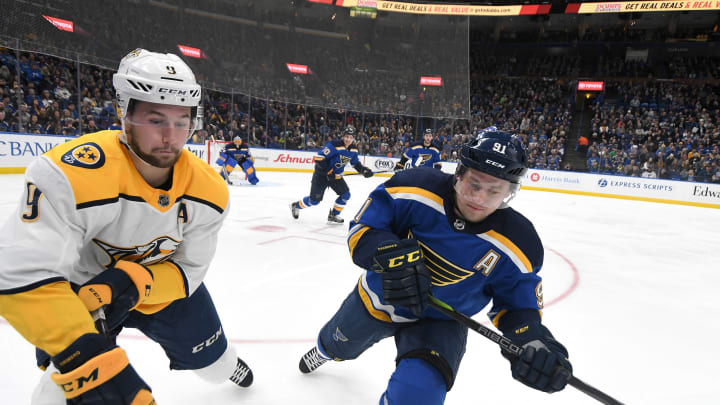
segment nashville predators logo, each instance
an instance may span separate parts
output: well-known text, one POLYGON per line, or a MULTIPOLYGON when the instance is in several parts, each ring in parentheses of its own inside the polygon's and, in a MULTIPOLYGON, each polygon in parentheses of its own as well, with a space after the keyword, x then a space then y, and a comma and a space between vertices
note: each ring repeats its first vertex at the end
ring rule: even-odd
POLYGON ((92 142, 89 142, 76 147, 63 155, 61 159, 64 163, 74 166, 86 168, 95 169, 103 166, 105 161, 105 156, 103 151, 98 145, 92 142))
POLYGON ((151 265, 166 260, 174 254, 180 242, 172 238, 166 236, 162 236, 146 244, 129 247, 118 247, 93 238, 93 242, 97 245, 107 254, 110 261, 106 267, 119 260, 129 261, 145 265, 151 265))

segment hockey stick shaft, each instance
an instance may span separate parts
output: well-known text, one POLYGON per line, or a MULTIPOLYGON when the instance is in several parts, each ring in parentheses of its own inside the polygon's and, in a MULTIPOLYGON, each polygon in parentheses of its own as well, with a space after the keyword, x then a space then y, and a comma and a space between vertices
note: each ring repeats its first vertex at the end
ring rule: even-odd
MULTIPOLYGON (((379 171, 371 172, 374 174, 382 173, 386 173, 393 172, 392 170, 383 170, 379 171)), ((345 176, 361 175, 363 174, 359 172, 355 172, 355 173, 342 174, 345 176)))
MULTIPOLYGON (((523 351, 522 347, 515 345, 511 340, 507 338, 467 316, 457 311, 447 304, 431 295, 430 298, 430 305, 452 319, 466 326, 499 345, 504 350, 516 356, 520 356, 523 351)), ((580 380, 572 375, 567 383, 570 385, 589 396, 606 405, 624 405, 610 396, 580 380)))

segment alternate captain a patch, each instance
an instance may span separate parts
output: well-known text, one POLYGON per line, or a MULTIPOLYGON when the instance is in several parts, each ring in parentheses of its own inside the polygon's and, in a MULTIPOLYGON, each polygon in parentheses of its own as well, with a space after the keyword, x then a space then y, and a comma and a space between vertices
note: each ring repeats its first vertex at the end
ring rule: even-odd
POLYGON ((101 148, 94 142, 89 142, 78 146, 67 152, 62 156, 61 161, 69 165, 91 169, 96 169, 102 167, 105 162, 105 155, 101 148))

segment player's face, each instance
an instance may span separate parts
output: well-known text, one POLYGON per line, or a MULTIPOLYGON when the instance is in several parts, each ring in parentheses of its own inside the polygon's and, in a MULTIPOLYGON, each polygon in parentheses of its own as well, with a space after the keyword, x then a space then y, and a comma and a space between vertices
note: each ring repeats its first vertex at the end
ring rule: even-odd
POLYGON ((500 179, 470 168, 458 179, 455 185, 456 197, 456 209, 464 219, 470 222, 478 222, 483 220, 497 209, 502 203, 504 199, 510 196, 510 182, 506 180, 500 179))
POLYGON ((175 106, 143 102, 138 102, 132 114, 127 117, 126 124, 128 144, 139 157, 153 166, 161 168, 171 168, 177 160, 190 133, 192 124, 190 107, 175 106))
POLYGON ((424 144, 428 146, 432 143, 433 137, 433 135, 431 134, 424 134, 424 144))
POLYGON ((353 142, 354 141, 354 137, 353 135, 345 134, 342 139, 343 139, 343 142, 346 148, 350 146, 353 142))

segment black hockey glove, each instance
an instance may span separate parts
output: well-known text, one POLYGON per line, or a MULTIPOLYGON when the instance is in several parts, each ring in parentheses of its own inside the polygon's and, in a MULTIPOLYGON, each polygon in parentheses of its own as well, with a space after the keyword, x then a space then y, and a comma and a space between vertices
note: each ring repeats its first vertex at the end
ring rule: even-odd
POLYGON ((89 311, 93 312, 102 307, 105 313, 108 329, 113 330, 122 324, 132 310, 144 301, 149 295, 153 285, 153 276, 150 270, 146 267, 136 263, 120 260, 112 267, 108 268, 81 286, 77 293, 89 311))
POLYGON ((52 362, 59 371, 52 374, 51 379, 58 385, 65 395, 68 405, 91 405, 102 404, 125 405, 148 405, 155 404, 150 388, 136 372, 130 364, 125 351, 103 336, 96 334, 84 334, 62 352, 52 358, 52 362))
POLYGON ((429 271, 425 265, 421 249, 415 239, 406 239, 404 240, 383 242, 377 249, 374 255, 375 271, 381 273, 384 302, 388 304, 408 307, 416 317, 420 317, 428 305, 431 282, 429 271))
POLYGON ((394 172, 396 172, 404 170, 405 165, 403 164, 405 163, 397 162, 394 167, 394 172))
MULTIPOLYGON (((516 323, 512 325, 500 325, 503 334, 517 345, 523 348, 522 355, 518 357, 501 350, 502 355, 510 361, 513 378, 532 388, 549 393, 555 392, 564 389, 572 375, 572 366, 568 358, 568 353, 565 347, 555 339, 548 329, 538 321, 516 323)), ((511 315, 507 314, 503 317, 511 315)))
POLYGON ((357 172, 361 174, 366 178, 372 177, 374 174, 370 168, 366 167, 359 163, 354 166, 353 166, 357 172))

